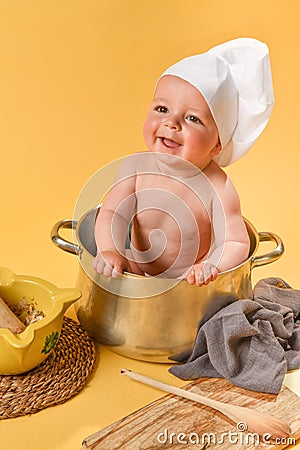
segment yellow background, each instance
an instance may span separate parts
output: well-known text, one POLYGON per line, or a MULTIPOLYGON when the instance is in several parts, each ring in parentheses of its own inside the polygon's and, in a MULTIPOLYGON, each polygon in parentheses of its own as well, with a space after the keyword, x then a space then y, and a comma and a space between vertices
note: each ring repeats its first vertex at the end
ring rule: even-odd
MULTIPOLYGON (((299 272, 299 175, 300 155, 299 138, 300 73, 299 54, 300 42, 299 19, 300 8, 298 0, 226 0, 191 0, 187 2, 180 0, 114 0, 0 0, 0 100, 1 202, 0 265, 9 267, 15 272, 42 277, 61 287, 74 286, 77 272, 77 258, 59 250, 50 243, 49 233, 52 225, 61 219, 71 219, 76 201, 82 187, 94 172, 114 159, 143 149, 142 125, 152 94, 155 80, 165 68, 183 57, 205 51, 212 46, 237 37, 254 37, 265 41, 270 48, 276 103, 269 125, 248 155, 227 169, 239 192, 244 215, 249 218, 259 231, 273 231, 283 239, 286 248, 284 256, 276 263, 253 270, 253 281, 268 276, 281 276, 295 288, 300 289, 299 272)), ((79 449, 83 438, 162 394, 121 378, 118 372, 122 365, 151 374, 179 385, 167 372, 167 367, 133 361, 118 357, 103 348, 95 377, 84 391, 64 405, 45 410, 33 416, 1 422, 1 448, 41 450, 79 449)), ((299 376, 293 375, 293 384, 299 386, 299 376)))

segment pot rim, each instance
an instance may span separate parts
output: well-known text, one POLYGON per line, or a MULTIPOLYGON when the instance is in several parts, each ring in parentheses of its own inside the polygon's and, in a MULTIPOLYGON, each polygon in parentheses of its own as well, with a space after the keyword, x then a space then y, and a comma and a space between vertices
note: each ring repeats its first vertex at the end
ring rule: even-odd
MULTIPOLYGON (((253 260, 254 255, 257 251, 259 246, 260 239, 259 238, 259 234, 253 224, 247 218, 243 216, 243 219, 245 223, 249 237, 251 238, 249 231, 253 234, 255 240, 255 244, 253 250, 249 254, 248 258, 244 261, 238 265, 232 268, 222 272, 220 272, 218 276, 232 272, 237 269, 245 265, 253 260)), ((81 240, 79 235, 81 226, 84 221, 89 215, 96 214, 98 210, 102 205, 100 204, 94 207, 89 210, 81 217, 76 226, 74 230, 76 235, 76 239, 79 244, 80 249, 80 253, 82 253, 83 249, 87 252, 92 256, 93 256, 87 248, 83 244, 81 240)), ((148 277, 144 275, 139 275, 124 271, 122 275, 127 278, 140 278, 150 280, 158 277, 148 277)), ((176 279, 168 278, 168 280, 174 280, 176 279)), ((81 266, 83 267, 81 261, 80 262, 81 266)), ((251 242, 252 246, 254 244, 251 242)))

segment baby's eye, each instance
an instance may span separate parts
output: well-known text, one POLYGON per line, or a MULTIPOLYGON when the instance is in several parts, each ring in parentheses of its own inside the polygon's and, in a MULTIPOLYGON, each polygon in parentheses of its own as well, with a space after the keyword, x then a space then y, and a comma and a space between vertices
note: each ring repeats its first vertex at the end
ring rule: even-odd
POLYGON ((168 111, 168 110, 165 106, 159 105, 155 107, 155 111, 156 111, 160 113, 167 113, 168 111))
POLYGON ((201 123, 201 120, 197 117, 193 115, 189 115, 188 117, 187 115, 187 120, 191 121, 195 123, 201 123))

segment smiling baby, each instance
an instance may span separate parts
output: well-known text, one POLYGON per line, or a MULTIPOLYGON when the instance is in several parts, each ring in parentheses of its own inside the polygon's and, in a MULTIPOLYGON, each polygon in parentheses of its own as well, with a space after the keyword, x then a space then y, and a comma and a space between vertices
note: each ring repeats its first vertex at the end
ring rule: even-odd
POLYGON ((249 238, 241 212, 239 197, 230 179, 221 167, 229 165, 248 151, 267 124, 274 102, 268 49, 266 45, 254 39, 244 38, 230 41, 213 48, 205 53, 187 58, 172 66, 164 72, 157 82, 153 100, 144 123, 144 140, 148 151, 137 153, 126 158, 119 170, 116 181, 105 197, 95 224, 95 237, 98 251, 93 263, 94 270, 107 276, 118 277, 124 271, 142 275, 172 278, 185 278, 188 283, 200 286, 214 280, 218 274, 243 263, 249 256, 249 238), (130 244, 124 244, 130 230, 130 244))

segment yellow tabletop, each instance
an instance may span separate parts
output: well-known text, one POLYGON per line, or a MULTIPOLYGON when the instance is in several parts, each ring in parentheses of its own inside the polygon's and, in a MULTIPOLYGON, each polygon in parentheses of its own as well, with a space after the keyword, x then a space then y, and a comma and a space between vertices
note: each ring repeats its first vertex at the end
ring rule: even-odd
MULTIPOLYGON (((98 363, 96 369, 87 386, 77 395, 63 404, 48 408, 29 416, 3 420, 1 424, 1 448, 21 450, 80 450, 83 439, 119 419, 160 397, 165 394, 155 389, 132 381, 120 375, 120 370, 124 367, 181 387, 185 384, 168 373, 168 365, 142 362, 120 356, 101 346, 97 347, 98 363)), ((287 383, 297 389, 300 395, 299 384, 300 372, 292 374, 294 379, 289 379, 287 383)), ((288 448, 300 448, 300 443, 296 445, 288 448)))

